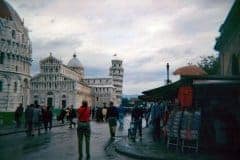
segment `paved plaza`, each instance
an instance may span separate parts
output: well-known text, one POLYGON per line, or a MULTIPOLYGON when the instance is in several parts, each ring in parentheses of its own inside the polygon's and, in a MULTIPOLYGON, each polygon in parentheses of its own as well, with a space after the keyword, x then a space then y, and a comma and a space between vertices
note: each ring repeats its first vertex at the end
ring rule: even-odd
MULTIPOLYGON (((0 136, 0 149, 1 160, 37 160, 56 160, 76 160, 78 157, 77 134, 76 128, 70 129, 68 128, 68 124, 64 126, 58 127, 53 128, 51 132, 43 133, 39 136, 36 135, 32 137, 26 137, 25 133, 20 133, 3 136, 0 136)), ((126 159, 130 159, 130 158, 117 154, 113 146, 114 143, 110 139, 109 131, 107 123, 98 123, 92 120, 91 125, 92 132, 91 139, 91 159, 110 159, 117 160, 126 159)), ((118 135, 116 141, 120 140, 122 137, 127 135, 127 131, 126 131, 130 116, 125 119, 126 125, 124 131, 118 131, 118 135)))

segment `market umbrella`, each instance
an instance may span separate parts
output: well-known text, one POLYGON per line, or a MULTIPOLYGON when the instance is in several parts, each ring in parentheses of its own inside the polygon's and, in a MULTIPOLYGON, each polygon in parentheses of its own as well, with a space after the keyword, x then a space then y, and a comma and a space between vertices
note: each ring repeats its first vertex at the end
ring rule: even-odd
POLYGON ((189 76, 198 76, 207 75, 207 74, 204 70, 199 67, 198 67, 195 65, 188 65, 190 66, 186 66, 178 68, 175 72, 173 72, 174 75, 189 76))

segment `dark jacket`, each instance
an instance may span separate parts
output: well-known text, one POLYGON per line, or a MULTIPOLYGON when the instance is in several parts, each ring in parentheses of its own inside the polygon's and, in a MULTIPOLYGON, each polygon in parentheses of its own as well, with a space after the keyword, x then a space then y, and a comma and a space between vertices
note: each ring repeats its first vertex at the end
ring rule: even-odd
POLYGON ((22 115, 23 111, 23 107, 21 106, 17 107, 17 108, 15 112, 15 118, 16 120, 20 118, 22 115))
POLYGON ((143 118, 144 111, 142 107, 135 107, 132 112, 132 119, 134 120, 138 120, 143 118))
POLYGON ((32 122, 33 118, 33 108, 31 107, 27 107, 27 109, 25 111, 25 118, 26 122, 32 122))
POLYGON ((118 111, 117 107, 113 106, 111 107, 109 107, 107 113, 107 118, 112 117, 118 118, 118 111))

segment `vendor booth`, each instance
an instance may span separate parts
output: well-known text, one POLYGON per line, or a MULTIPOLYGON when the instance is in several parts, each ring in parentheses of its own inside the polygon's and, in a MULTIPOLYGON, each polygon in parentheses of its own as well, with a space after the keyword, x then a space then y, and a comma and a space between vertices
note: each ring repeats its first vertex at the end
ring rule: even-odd
POLYGON ((150 101, 173 100, 177 99, 179 103, 175 107, 175 113, 170 116, 167 129, 169 136, 173 135, 179 139, 177 145, 184 149, 184 137, 190 140, 195 138, 196 142, 194 148, 198 152, 198 145, 201 150, 210 151, 233 151, 235 152, 240 151, 240 77, 227 77, 207 76, 182 76, 180 80, 174 83, 164 86, 143 92, 143 96, 138 97, 145 101, 150 101), (197 122, 198 118, 200 122, 197 122))

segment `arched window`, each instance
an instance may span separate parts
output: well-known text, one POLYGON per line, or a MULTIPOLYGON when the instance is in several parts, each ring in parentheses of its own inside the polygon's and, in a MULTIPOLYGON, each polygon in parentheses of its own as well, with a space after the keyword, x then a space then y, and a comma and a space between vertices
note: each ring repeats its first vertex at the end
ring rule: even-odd
POLYGON ((14 82, 14 91, 16 94, 17 90, 17 82, 14 82))
POLYGON ((3 90, 3 83, 4 82, 0 81, 0 92, 4 91, 3 90))

